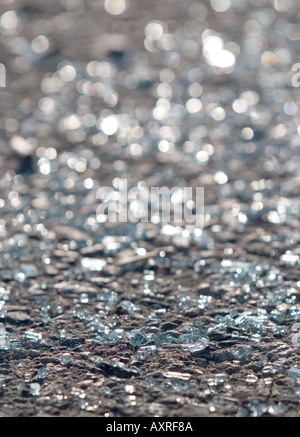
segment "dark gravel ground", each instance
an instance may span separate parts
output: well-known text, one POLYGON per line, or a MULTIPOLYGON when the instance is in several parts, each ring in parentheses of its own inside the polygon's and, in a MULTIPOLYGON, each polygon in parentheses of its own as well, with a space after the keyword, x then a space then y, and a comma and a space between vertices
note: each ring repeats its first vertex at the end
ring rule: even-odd
MULTIPOLYGON (((296 1, 231 1, 200 1, 128 1, 125 12, 116 16, 104 11, 102 0, 38 1, 13 0, 0 5, 0 60, 6 66, 7 86, 0 91, 0 407, 1 416, 162 416, 177 417, 200 416, 299 416, 300 367, 298 336, 300 271, 299 260, 299 99, 297 89, 291 86, 292 66, 299 59, 297 45, 300 38, 299 13, 296 1), (104 224, 97 221, 97 188, 117 185, 117 178, 127 178, 131 186, 201 186, 205 188, 205 227, 202 234, 189 233, 184 227, 149 223, 104 224), (102 123, 108 116, 117 117, 118 127, 111 134, 102 123), (218 46, 224 42, 224 53, 218 46)), ((117 12, 123 3, 114 2, 117 12)))

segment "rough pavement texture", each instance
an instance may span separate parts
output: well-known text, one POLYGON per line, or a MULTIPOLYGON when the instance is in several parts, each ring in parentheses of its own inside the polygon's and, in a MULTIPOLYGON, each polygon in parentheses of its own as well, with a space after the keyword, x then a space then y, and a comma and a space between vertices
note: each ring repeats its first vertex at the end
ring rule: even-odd
MULTIPOLYGON (((122 14, 123 1, 106 1, 106 12, 102 1, 90 0, 12 1, 0 4, 1 61, 6 67, 7 86, 0 91, 0 411, 2 416, 250 416, 275 415, 298 416, 300 364, 298 335, 300 271, 299 260, 299 100, 296 88, 291 87, 292 66, 299 58, 299 11, 296 1, 241 0, 229 2, 213 1, 130 1, 122 14), (131 187, 174 186, 205 187, 205 228, 189 231, 184 224, 137 223, 105 224, 97 212, 100 201, 96 193, 101 186, 118 187, 118 178, 127 178, 131 187)), ((130 199, 132 215, 138 215, 138 206, 130 199)))

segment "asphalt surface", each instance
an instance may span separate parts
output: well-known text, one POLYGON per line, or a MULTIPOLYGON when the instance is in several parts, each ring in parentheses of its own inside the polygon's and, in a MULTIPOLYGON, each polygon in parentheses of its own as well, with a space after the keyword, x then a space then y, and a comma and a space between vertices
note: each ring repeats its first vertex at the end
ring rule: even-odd
POLYGON ((299 208, 299 91, 292 83, 292 67, 299 59, 299 12, 296 1, 157 1, 79 0, 37 2, 21 0, 0 4, 0 60, 6 68, 6 87, 0 89, 0 410, 1 416, 104 416, 108 417, 271 416, 298 416, 300 389, 299 329, 300 325, 299 208), (117 192, 121 178, 140 192, 156 186, 178 187, 179 200, 184 187, 204 187, 204 228, 186 227, 186 223, 138 222, 140 204, 132 198, 127 202, 134 220, 123 223, 104 222, 98 208, 102 201, 114 202, 108 190, 102 198, 98 189, 111 186, 117 192))

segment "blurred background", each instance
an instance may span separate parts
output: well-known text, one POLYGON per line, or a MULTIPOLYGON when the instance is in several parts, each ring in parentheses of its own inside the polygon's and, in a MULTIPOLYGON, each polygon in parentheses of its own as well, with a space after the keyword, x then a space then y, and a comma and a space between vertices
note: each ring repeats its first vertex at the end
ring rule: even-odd
MULTIPOLYGON (((298 90, 291 86, 293 64, 298 61, 298 43, 300 36, 297 5, 293 0, 236 0, 186 1, 168 0, 162 4, 157 1, 140 2, 133 0, 64 0, 47 2, 45 6, 35 1, 1 1, 1 62, 5 65, 7 86, 0 91, 1 131, 0 166, 7 188, 26 183, 22 188, 23 194, 44 199, 55 193, 79 192, 95 194, 99 185, 118 185, 118 178, 127 178, 132 185, 206 186, 206 204, 216 204, 218 198, 241 191, 245 193, 247 184, 265 177, 280 182, 280 176, 286 172, 297 173, 299 136, 298 131, 298 90), (38 186, 38 192, 33 193, 34 186, 38 186)), ((95 213, 96 199, 89 196, 90 212, 95 213)), ((13 192, 19 196, 20 187, 13 192)), ((262 209, 259 203, 254 208, 262 209)))

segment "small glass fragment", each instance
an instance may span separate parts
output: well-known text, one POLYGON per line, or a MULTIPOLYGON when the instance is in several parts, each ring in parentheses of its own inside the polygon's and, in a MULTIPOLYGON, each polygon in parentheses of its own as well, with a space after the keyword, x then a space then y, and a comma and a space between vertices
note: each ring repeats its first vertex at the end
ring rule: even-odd
POLYGON ((62 355, 61 353, 60 361, 62 365, 68 365, 72 363, 73 359, 71 354, 69 353, 63 353, 62 355))
POLYGON ((32 396, 38 396, 40 393, 41 388, 40 384, 36 383, 32 383, 31 385, 30 383, 30 392, 32 396))
POLYGON ((25 337, 30 340, 34 341, 39 342, 42 340, 42 336, 43 337, 41 333, 37 333, 31 330, 27 330, 29 331, 25 331, 25 337))

